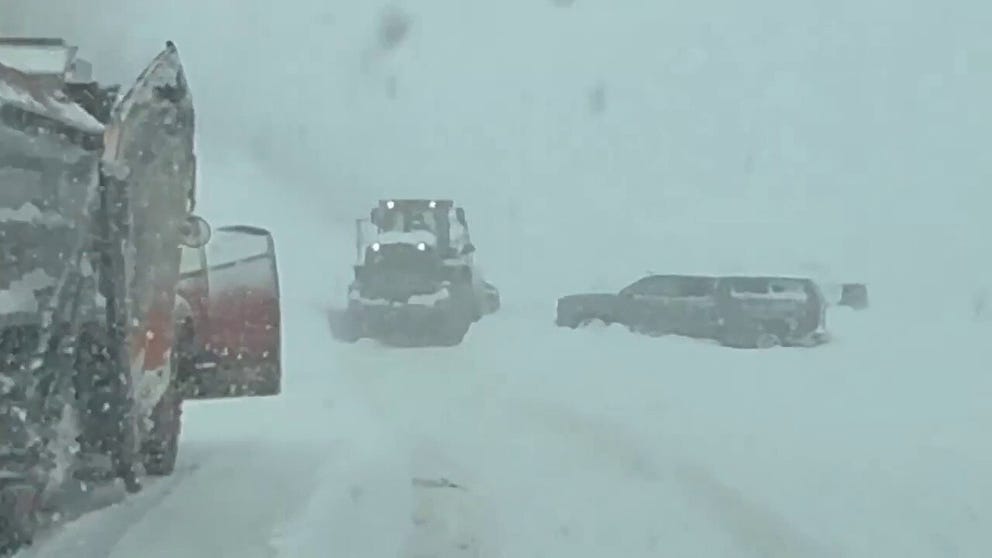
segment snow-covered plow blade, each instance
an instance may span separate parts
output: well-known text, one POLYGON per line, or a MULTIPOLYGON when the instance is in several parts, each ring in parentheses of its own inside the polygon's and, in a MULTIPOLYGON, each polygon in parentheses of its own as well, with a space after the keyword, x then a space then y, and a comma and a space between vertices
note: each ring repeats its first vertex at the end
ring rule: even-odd
POLYGON ((278 395, 281 390, 281 317, 278 272, 273 238, 267 230, 250 226, 232 226, 217 229, 204 250, 188 250, 184 255, 184 272, 180 292, 190 307, 187 322, 190 351, 185 366, 179 366, 184 397, 188 399, 206 399, 278 395))
POLYGON ((411 296, 407 302, 399 302, 382 299, 363 299, 354 291, 347 310, 341 315, 339 324, 332 324, 337 338, 349 341, 354 341, 361 338, 373 338, 395 346, 451 346, 460 344, 474 320, 471 294, 466 292, 450 292, 449 287, 428 295, 411 296))

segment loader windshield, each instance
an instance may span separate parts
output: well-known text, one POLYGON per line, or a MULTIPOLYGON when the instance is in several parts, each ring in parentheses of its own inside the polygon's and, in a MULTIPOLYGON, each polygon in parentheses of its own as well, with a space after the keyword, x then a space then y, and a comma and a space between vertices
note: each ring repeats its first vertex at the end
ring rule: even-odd
POLYGON ((388 210, 383 214, 380 226, 382 232, 404 232, 425 231, 437 235, 438 231, 436 215, 433 210, 417 211, 388 210))

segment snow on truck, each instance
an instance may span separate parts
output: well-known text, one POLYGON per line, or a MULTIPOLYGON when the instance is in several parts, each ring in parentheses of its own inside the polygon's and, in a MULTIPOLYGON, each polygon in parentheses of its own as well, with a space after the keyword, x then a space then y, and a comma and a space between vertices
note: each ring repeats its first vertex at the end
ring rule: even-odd
POLYGON ((371 212, 369 219, 356 220, 358 261, 354 268, 355 277, 348 290, 348 305, 336 335, 349 342, 368 337, 399 345, 430 345, 450 346, 460 344, 472 323, 500 309, 499 290, 483 279, 474 259, 475 248, 471 241, 464 210, 449 200, 407 199, 382 200, 371 212))
POLYGON ((76 57, 76 49, 57 39, 0 39, 0 360, 0 557, 28 544, 38 529, 66 512, 70 493, 82 497, 95 486, 124 486, 128 492, 139 491, 143 475, 169 475, 176 463, 182 400, 277 395, 281 388, 279 291, 274 246, 269 232, 248 225, 213 229, 194 213, 196 195, 193 101, 175 45, 169 42, 125 94, 93 81, 88 62, 76 57))

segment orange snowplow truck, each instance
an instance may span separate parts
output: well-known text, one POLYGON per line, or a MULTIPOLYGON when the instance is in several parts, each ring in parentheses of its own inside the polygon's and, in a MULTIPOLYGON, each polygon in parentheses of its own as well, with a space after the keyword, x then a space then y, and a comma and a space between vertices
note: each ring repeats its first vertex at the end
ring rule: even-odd
POLYGON ((281 388, 281 338, 278 274, 273 240, 267 230, 244 225, 213 229, 194 213, 196 190, 193 101, 176 48, 169 42, 127 91, 93 81, 88 63, 61 39, 0 39, 0 438, 0 557, 14 553, 50 522, 85 510, 94 487, 125 487, 128 493, 140 490, 143 475, 170 475, 176 463, 183 400, 278 395, 281 388))

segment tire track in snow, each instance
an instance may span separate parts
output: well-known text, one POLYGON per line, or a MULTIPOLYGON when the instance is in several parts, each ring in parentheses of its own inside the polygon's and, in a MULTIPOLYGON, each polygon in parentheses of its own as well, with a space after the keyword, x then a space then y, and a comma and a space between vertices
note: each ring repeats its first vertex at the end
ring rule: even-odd
POLYGON ((399 554, 402 558, 476 558, 484 556, 500 557, 499 538, 490 515, 491 507, 486 494, 480 488, 476 472, 465 459, 470 453, 452 420, 471 425, 490 404, 504 376, 495 372, 472 350, 473 330, 463 344, 453 348, 392 348, 367 339, 351 345, 339 345, 336 363, 363 399, 361 406, 376 416, 376 421, 391 428, 392 445, 408 457, 405 481, 411 491, 407 518, 409 527, 399 554))
MULTIPOLYGON (((756 556, 771 558, 824 557, 835 555, 771 509, 747 497, 738 489, 724 482, 704 466, 679 459, 664 466, 623 427, 606 418, 588 416, 562 407, 527 401, 519 403, 520 409, 560 435, 560 440, 568 440, 577 445, 592 458, 622 469, 628 476, 649 484, 672 480, 682 489, 693 503, 703 508, 722 530, 728 534, 740 550, 756 556)), ((674 447, 663 448, 666 453, 672 456, 674 447)))
POLYGON ((144 491, 113 506, 86 514, 78 520, 62 526, 18 558, 77 558, 81 556, 107 558, 148 558, 181 556, 185 558, 272 558, 276 553, 270 542, 271 531, 277 520, 306 496, 319 461, 308 448, 294 444, 220 443, 187 443, 181 447, 179 467, 174 475, 149 482, 144 491))
POLYGON ((392 447, 371 431, 366 439, 346 439, 338 442, 333 454, 320 468, 317 482, 301 499, 297 510, 289 517, 281 517, 271 541, 274 556, 289 558, 324 558, 330 556, 358 556, 370 558, 397 558, 410 527, 409 514, 412 496, 405 465, 394 453, 392 447))
POLYGON ((484 546, 493 544, 492 536, 485 535, 492 532, 484 516, 485 502, 469 488, 443 479, 427 479, 413 478, 415 505, 412 516, 413 530, 404 550, 403 558, 477 558, 481 556, 498 556, 491 549, 487 551, 484 546))
MULTIPOLYGON (((821 546, 760 502, 748 498, 698 464, 686 465, 676 446, 653 427, 638 433, 620 417, 599 414, 584 400, 573 401, 513 373, 527 369, 516 358, 475 344, 487 342, 481 335, 454 349, 395 350, 364 342, 341 347, 339 363, 379 415, 411 446, 410 454, 421 461, 412 473, 424 477, 446 476, 471 490, 417 490, 413 496, 415 527, 405 557, 438 556, 472 556, 456 542, 474 536, 495 541, 493 522, 484 521, 480 509, 499 509, 501 523, 510 522, 507 543, 515 552, 530 556, 598 547, 631 555, 653 555, 674 545, 700 556, 725 556, 725 547, 740 556, 823 556, 821 546), (631 514, 641 514, 635 521, 623 520, 631 514)), ((504 326, 498 316, 483 326, 504 326)))
POLYGON ((799 530, 786 519, 772 510, 747 497, 738 489, 725 483, 701 465, 682 463, 675 468, 675 477, 693 500, 706 508, 712 517, 739 545, 753 555, 768 558, 825 558, 838 555, 820 543, 799 530))
POLYGON ((586 453, 586 457, 599 462, 604 462, 611 467, 623 469, 629 476, 647 482, 655 482, 662 478, 662 470, 654 461, 649 453, 624 428, 604 417, 595 417, 545 401, 540 402, 521 399, 510 400, 513 408, 522 411, 536 423, 552 430, 558 440, 571 442, 572 446, 586 453))
POLYGON ((152 558, 181 556, 185 558, 273 558, 277 553, 271 542, 273 530, 285 515, 297 507, 314 485, 317 472, 327 455, 295 441, 285 441, 211 443, 204 446, 187 444, 187 458, 201 463, 198 472, 177 485, 174 491, 151 509, 143 520, 135 524, 115 546, 106 558, 152 558))
POLYGON ((458 443, 441 437, 444 433, 425 432, 417 435, 410 453, 410 470, 413 502, 410 516, 411 528, 400 558, 474 558, 502 556, 500 538, 490 502, 476 470, 464 459, 472 453, 458 443))

